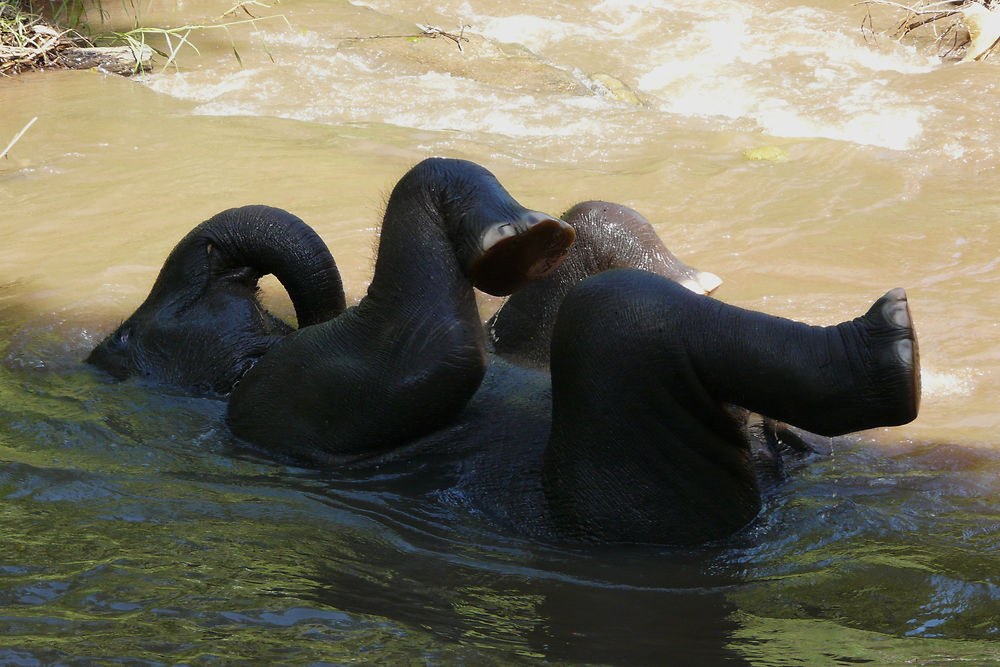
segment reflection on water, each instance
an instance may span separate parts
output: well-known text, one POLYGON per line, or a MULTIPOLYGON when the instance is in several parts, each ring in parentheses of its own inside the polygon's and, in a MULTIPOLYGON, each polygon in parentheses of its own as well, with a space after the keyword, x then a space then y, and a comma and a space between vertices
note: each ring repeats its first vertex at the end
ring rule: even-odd
MULTIPOLYGON (((733 0, 704 7, 632 0, 579 3, 325 2, 290 0, 280 7, 294 27, 274 22, 263 28, 273 64, 251 35, 235 32, 246 68, 240 70, 225 39, 206 36, 174 71, 132 82, 89 72, 52 72, 0 81, 0 144, 38 115, 0 172, 0 663, 21 664, 123 661, 133 664, 380 662, 703 664, 936 664, 955 659, 981 664, 999 660, 1000 490, 996 397, 1000 388, 1000 201, 996 196, 998 64, 943 66, 917 50, 883 41, 870 49, 857 34, 855 7, 733 0), (460 499, 431 488, 408 494, 390 474, 363 480, 288 467, 233 443, 221 423, 223 404, 133 382, 112 386, 78 360, 144 298, 168 250, 196 223, 227 207, 261 202, 289 209, 314 226, 329 243, 344 274, 349 300, 364 294, 384 194, 408 167, 431 153, 483 162, 528 207, 555 213, 589 197, 623 201, 647 215, 677 255, 724 278, 720 299, 821 324, 857 315, 890 286, 907 286, 925 368, 922 414, 912 425, 821 443, 818 453, 789 461, 787 479, 770 493, 759 520, 727 544, 681 553, 657 550, 566 550, 509 540, 464 510, 460 499), (344 37, 410 32, 416 23, 473 26, 464 52, 445 40, 355 41, 344 37), (744 151, 774 145, 788 153, 787 163, 749 162, 744 151), (631 95, 616 96, 605 84, 617 80, 631 95)), ((150 20, 195 22, 229 8, 207 0, 202 7, 151 8, 150 20)), ((272 284, 265 299, 286 318, 292 309, 272 284)))
POLYGON ((506 538, 466 512, 461 501, 433 489, 407 495, 406 482, 391 474, 362 479, 287 467, 240 447, 224 431, 220 401, 188 398, 138 383, 113 384, 76 362, 91 342, 86 333, 63 324, 59 341, 35 321, 26 327, 8 307, 3 336, 12 341, 0 364, 0 489, 4 551, 0 589, 0 661, 70 662, 74 659, 230 663, 243 659, 287 663, 325 661, 515 663, 543 658, 556 663, 676 664, 788 664, 789 654, 810 665, 856 662, 932 664, 945 655, 980 661, 1000 657, 996 647, 1000 518, 1000 453, 946 444, 903 444, 875 448, 862 438, 818 443, 820 452, 789 461, 788 479, 769 494, 759 521, 725 544, 679 552, 646 548, 560 549, 506 538))

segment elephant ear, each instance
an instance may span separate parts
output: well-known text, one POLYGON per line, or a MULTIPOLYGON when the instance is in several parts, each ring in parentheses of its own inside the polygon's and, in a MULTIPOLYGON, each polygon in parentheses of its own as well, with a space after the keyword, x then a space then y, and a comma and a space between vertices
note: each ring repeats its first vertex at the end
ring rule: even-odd
MULTIPOLYGON (((317 233, 299 218, 281 209, 262 205, 253 205, 225 210, 199 225, 178 243, 167 259, 146 301, 162 303, 178 285, 201 283, 205 290, 214 281, 227 280, 253 285, 264 275, 273 274, 287 291, 294 307, 299 328, 327 321, 345 311, 346 305, 341 278, 332 254, 317 233)), ((197 290, 184 293, 185 298, 197 299, 200 295, 197 290)))

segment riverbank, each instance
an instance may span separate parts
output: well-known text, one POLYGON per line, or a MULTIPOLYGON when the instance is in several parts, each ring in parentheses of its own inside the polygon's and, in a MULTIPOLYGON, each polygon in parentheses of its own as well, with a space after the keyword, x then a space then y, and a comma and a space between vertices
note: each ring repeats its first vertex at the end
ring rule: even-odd
POLYGON ((105 72, 127 76, 153 69, 154 57, 159 56, 157 66, 163 69, 173 64, 179 52, 185 47, 198 54, 191 34, 222 31, 228 35, 232 55, 241 63, 240 53, 231 31, 240 27, 249 27, 256 32, 258 23, 278 19, 288 21, 281 15, 258 15, 259 8, 270 6, 251 0, 245 0, 228 6, 216 16, 211 16, 215 3, 207 2, 194 21, 171 26, 150 15, 151 4, 141 18, 138 6, 106 7, 98 0, 0 0, 0 77, 27 71, 51 69, 98 69, 105 72), (91 16, 96 14, 99 24, 91 24, 91 16))
POLYGON ((152 66, 153 50, 147 46, 127 40, 122 45, 98 46, 83 33, 85 24, 80 20, 86 15, 81 3, 77 9, 69 8, 64 15, 68 27, 63 27, 58 20, 59 13, 52 9, 37 8, 18 0, 0 0, 0 75, 10 75, 32 70, 53 69, 82 69, 97 68, 115 74, 130 75, 140 71, 148 71, 152 66))

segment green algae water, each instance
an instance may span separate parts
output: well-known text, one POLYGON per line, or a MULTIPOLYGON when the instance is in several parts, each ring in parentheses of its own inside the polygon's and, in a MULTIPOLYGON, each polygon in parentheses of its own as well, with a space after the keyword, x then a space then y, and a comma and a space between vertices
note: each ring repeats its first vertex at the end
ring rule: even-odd
MULTIPOLYGON (((987 664, 1000 660, 1000 276, 997 180, 1000 139, 999 64, 942 64, 919 45, 867 44, 857 31, 862 11, 850 4, 729 1, 704 7, 638 0, 502 3, 289 0, 275 9, 288 18, 234 33, 242 68, 224 35, 204 35, 173 69, 129 81, 95 72, 44 72, 0 81, 0 145, 37 117, 0 169, 0 664, 809 664, 987 664), (430 154, 467 158, 487 166, 525 206, 557 214, 583 198, 621 201, 652 219, 668 246, 687 262, 723 277, 719 299, 820 324, 855 317, 889 287, 906 286, 920 341, 925 383, 921 416, 911 425, 816 442, 816 453, 787 459, 784 480, 770 487, 759 520, 728 542, 699 549, 562 549, 506 538, 439 489, 410 489, 393 470, 368 480, 289 466, 232 440, 221 421, 225 404, 138 382, 112 384, 79 360, 142 301, 170 248, 194 225, 227 207, 261 202, 289 209, 316 228, 338 259, 350 301, 365 293, 384 197, 408 167, 430 154), (449 38, 416 37, 418 23, 469 36, 461 51, 449 38)), ((146 21, 174 25, 224 13, 228 3, 206 2, 143 9, 146 21)), ((292 318, 287 299, 271 281, 264 298, 277 313, 292 318)))

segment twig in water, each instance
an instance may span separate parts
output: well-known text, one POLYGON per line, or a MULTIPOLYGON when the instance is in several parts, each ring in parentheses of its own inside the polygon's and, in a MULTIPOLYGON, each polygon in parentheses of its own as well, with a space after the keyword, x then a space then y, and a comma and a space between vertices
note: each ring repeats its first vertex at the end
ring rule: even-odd
POLYGON ((434 38, 441 36, 451 40, 455 42, 461 52, 465 53, 461 42, 464 41, 469 42, 468 38, 463 37, 465 28, 470 26, 462 25, 458 35, 446 32, 437 27, 419 24, 416 24, 422 31, 421 35, 434 38))
POLYGON ((32 126, 37 119, 38 121, 38 116, 36 116, 27 122, 29 123, 20 129, 22 130, 16 134, 18 135, 9 141, 10 142, 0 155, 0 158, 5 158, 10 150, 14 146, 24 133, 28 131, 28 128, 32 126))
POLYGON ((472 26, 466 25, 462 25, 459 34, 455 34, 446 32, 435 26, 416 24, 421 32, 408 34, 380 34, 364 36, 349 36, 333 37, 329 39, 348 41, 361 41, 387 39, 407 39, 416 41, 419 37, 426 37, 435 38, 439 36, 444 37, 456 43, 460 51, 465 52, 461 42, 470 42, 469 38, 464 37, 464 30, 472 26))
POLYGON ((32 118, 10 142, 2 152, 0 152, 0 158, 5 158, 10 150, 37 119, 37 116, 32 118))

